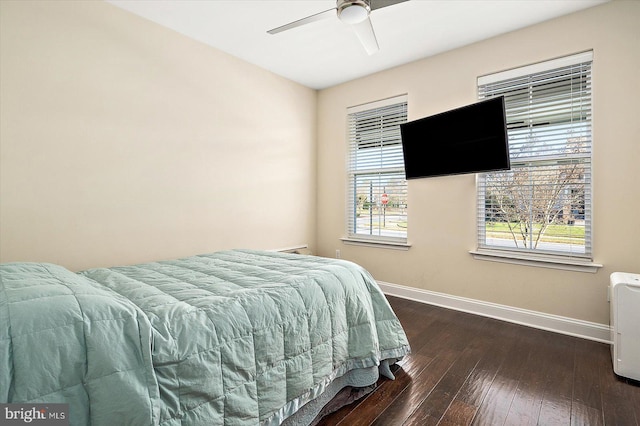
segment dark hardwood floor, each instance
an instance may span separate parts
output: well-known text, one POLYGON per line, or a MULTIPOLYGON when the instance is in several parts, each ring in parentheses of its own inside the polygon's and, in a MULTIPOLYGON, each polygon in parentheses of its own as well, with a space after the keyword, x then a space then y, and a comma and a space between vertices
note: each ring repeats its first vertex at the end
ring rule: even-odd
POLYGON ((319 425, 550 425, 640 425, 640 383, 617 377, 613 372, 609 345, 437 307, 393 297, 387 297, 405 328, 413 351, 395 367, 396 380, 381 379, 375 392, 323 419, 319 425))

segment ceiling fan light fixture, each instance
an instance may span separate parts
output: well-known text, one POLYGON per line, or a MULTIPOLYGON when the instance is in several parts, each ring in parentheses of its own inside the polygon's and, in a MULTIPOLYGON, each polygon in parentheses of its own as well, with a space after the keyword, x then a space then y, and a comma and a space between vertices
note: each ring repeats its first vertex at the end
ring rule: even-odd
POLYGON ((344 0, 338 3, 337 13, 340 20, 345 23, 351 25, 358 24, 368 18, 370 11, 369 3, 362 0, 348 1, 350 0, 344 0))

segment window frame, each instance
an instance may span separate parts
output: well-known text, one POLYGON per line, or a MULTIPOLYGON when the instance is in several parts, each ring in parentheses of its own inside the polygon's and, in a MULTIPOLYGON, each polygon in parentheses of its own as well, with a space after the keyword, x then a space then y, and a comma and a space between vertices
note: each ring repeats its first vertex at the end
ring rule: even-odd
MULTIPOLYGON (((478 96, 480 100, 499 95, 503 92, 508 93, 516 88, 517 81, 528 78, 535 78, 545 73, 552 73, 558 70, 584 65, 587 70, 584 74, 579 74, 580 78, 584 77, 587 82, 589 107, 586 120, 577 122, 587 127, 588 157, 581 153, 580 163, 588 175, 585 179, 584 188, 588 213, 585 221, 584 254, 567 251, 543 249, 534 248, 518 247, 506 247, 487 243, 485 203, 487 199, 485 183, 487 179, 502 172, 477 174, 477 249, 470 252, 476 259, 547 267, 552 268, 594 272, 603 265, 593 263, 592 230, 593 225, 591 207, 593 201, 592 192, 592 120, 593 114, 591 86, 593 51, 581 53, 479 77, 477 83, 478 96), (491 89, 502 85, 500 89, 491 89)), ((559 168, 561 163, 552 155, 534 155, 535 148, 529 148, 527 160, 511 156, 512 169, 532 173, 546 162, 559 168)), ((542 87, 542 83, 529 83, 529 90, 534 91, 542 87)), ((528 107, 527 111, 539 112, 542 108, 541 104, 533 104, 533 108, 528 107)), ((573 106, 573 98, 562 106, 573 106)), ((570 154, 562 158, 574 159, 570 154)), ((507 116, 509 116, 509 110, 507 105, 507 116)))
MULTIPOLYGON (((408 98, 407 94, 400 95, 347 108, 347 122, 346 137, 347 143, 346 186, 345 237, 340 239, 346 244, 352 244, 403 250, 409 249, 408 238, 408 225, 404 232, 404 236, 380 235, 381 230, 379 225, 371 229, 369 234, 359 232, 357 221, 357 200, 358 176, 377 176, 380 180, 382 175, 387 175, 400 184, 388 193, 390 202, 396 196, 399 204, 404 200, 404 215, 399 216, 408 219, 407 214, 406 202, 408 186, 405 175, 399 124, 407 122, 408 112, 408 98), (384 133, 384 139, 374 142, 371 148, 382 156, 385 147, 390 149, 388 164, 377 167, 368 165, 360 170, 357 169, 363 161, 358 162, 357 155, 359 142, 361 150, 363 145, 371 145, 371 140, 358 142, 358 124, 354 120, 365 115, 374 118, 378 111, 381 117, 388 118, 392 116, 392 124, 383 124, 377 129, 384 133), (388 145, 384 143, 389 140, 393 142, 388 145), (372 232, 378 230, 378 235, 372 232)), ((376 190, 375 203, 379 204, 379 187, 374 185, 376 190)), ((365 157, 369 160, 371 155, 360 156, 365 157)), ((365 120, 361 118, 360 125, 365 120)), ((384 210, 386 216, 386 206, 384 210)))

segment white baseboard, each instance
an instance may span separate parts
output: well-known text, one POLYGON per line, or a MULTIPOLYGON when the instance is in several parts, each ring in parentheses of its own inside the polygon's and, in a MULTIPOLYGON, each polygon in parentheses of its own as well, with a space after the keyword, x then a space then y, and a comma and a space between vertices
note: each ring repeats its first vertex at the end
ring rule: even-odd
POLYGON ((441 293, 378 281, 380 287, 384 293, 389 295, 460 311, 492 318, 545 330, 610 344, 611 344, 610 327, 604 324, 596 323, 503 305, 441 293))

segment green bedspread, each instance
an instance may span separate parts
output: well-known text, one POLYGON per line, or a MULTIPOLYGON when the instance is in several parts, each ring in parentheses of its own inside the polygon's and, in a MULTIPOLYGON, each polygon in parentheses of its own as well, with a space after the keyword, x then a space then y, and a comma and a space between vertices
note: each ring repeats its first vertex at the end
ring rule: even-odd
POLYGON ((403 329, 374 280, 362 267, 347 261, 272 252, 234 250, 170 261, 84 271, 78 275, 52 265, 32 264, 3 264, 0 306, 0 363, 0 401, 71 402, 73 424, 249 425, 279 423, 303 405, 320 394, 334 379, 356 369, 375 366, 387 359, 395 361, 408 353, 409 347, 403 329))
POLYGON ((132 303, 108 289, 56 265, 29 263, 0 264, 0 402, 69 403, 71 425, 151 425, 158 416, 159 395, 150 353, 152 333, 150 324, 145 314, 132 303))

